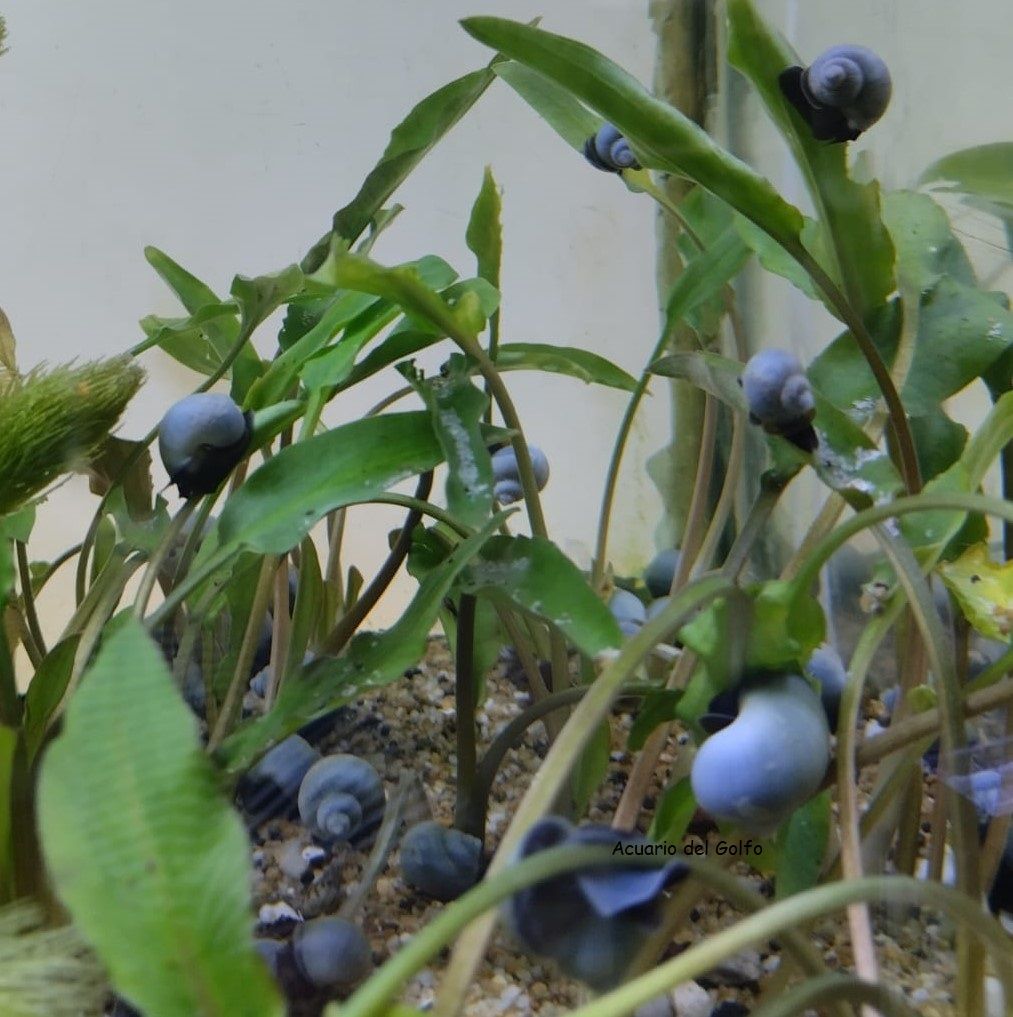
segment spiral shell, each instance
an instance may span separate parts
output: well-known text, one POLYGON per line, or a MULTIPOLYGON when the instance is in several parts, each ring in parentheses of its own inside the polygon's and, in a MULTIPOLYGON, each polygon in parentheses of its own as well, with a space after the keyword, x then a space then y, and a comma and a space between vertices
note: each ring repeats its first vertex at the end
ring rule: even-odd
POLYGON ((747 401, 751 421, 763 426, 768 432, 781 435, 806 451, 813 451, 819 443, 810 423, 815 414, 815 398, 803 368, 797 357, 787 351, 771 349, 758 352, 747 363, 740 380, 747 401))
POLYGON ((252 412, 244 413, 234 401, 225 395, 212 393, 195 393, 175 403, 165 414, 159 426, 159 453, 172 483, 176 484, 180 495, 185 498, 212 493, 244 456, 252 436, 252 412))
POLYGON ((592 136, 585 141, 583 152, 586 159, 594 166, 600 170, 607 172, 621 173, 624 169, 641 169, 626 139, 614 125, 606 123, 592 136))
POLYGON ((292 735, 271 749, 241 778, 237 788, 237 801, 247 815, 250 828, 255 828, 267 819, 286 814, 293 809, 301 783, 309 770, 320 757, 316 749, 298 735, 292 735))
POLYGON ((477 838, 454 828, 447 828, 434 821, 427 821, 414 825, 404 836, 400 849, 400 862, 403 879, 412 887, 441 901, 453 900, 471 888, 481 877, 483 843, 477 838))
POLYGON ((335 917, 318 917, 297 926, 292 938, 292 953, 298 973, 316 990, 333 991, 350 988, 368 976, 373 968, 371 949, 360 929, 349 921, 335 917))
POLYGON ((823 705, 808 683, 797 674, 761 677, 741 689, 736 720, 708 738, 695 754, 691 774, 692 789, 699 805, 717 819, 727 821, 748 832, 768 836, 817 791, 829 764, 829 731, 823 705))
POLYGON ((855 140, 864 131, 881 118, 891 98, 892 84, 888 68, 879 56, 865 47, 854 45, 837 45, 819 55, 808 68, 792 67, 782 72, 779 81, 783 94, 807 122, 817 140, 841 142, 855 140))
POLYGON ((357 847, 368 845, 381 823, 385 807, 385 794, 381 778, 375 769, 367 762, 349 754, 337 754, 323 757, 306 772, 299 789, 298 804, 300 817, 316 837, 327 843, 347 842, 357 847))
MULTIPOLYGON (((522 499, 523 493, 516 457, 513 447, 508 445, 496 451, 491 457, 494 485, 494 497, 501 505, 510 504, 522 499)), ((528 449, 538 490, 543 490, 548 481, 550 471, 547 457, 539 448, 529 445, 528 449)))

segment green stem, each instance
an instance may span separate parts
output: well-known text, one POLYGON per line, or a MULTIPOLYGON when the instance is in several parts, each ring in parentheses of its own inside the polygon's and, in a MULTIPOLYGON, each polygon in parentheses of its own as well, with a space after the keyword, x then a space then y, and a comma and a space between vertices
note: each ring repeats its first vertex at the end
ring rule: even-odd
POLYGON ((841 1001, 871 1005, 889 1017, 919 1017, 918 1013, 908 1006, 904 999, 886 986, 862 980, 846 974, 832 973, 818 978, 813 978, 784 992, 784 994, 753 1010, 752 1017, 792 1017, 815 1007, 820 1007, 841 1001))
POLYGON ((143 576, 134 602, 133 613, 138 620, 143 619, 152 592, 164 561, 175 544, 187 521, 197 506, 197 502, 189 500, 170 522, 162 539, 149 560, 147 568, 143 576))
MULTIPOLYGON (((571 1012, 570 1017, 614 1017, 631 1013, 638 1007, 675 986, 694 979, 740 951, 778 936, 786 929, 798 927, 853 903, 874 900, 888 900, 892 903, 909 903, 934 907, 963 925, 991 950, 1008 999, 1013 997, 1013 963, 1006 934, 994 919, 983 913, 979 902, 951 888, 902 876, 866 878, 819 887, 793 895, 741 920, 730 928, 709 936, 646 974, 571 1012)), ((703 868, 697 860, 685 859, 692 869, 703 868)))
POLYGON ((245 631, 236 663, 235 669, 215 724, 210 735, 207 749, 210 754, 218 748, 229 732, 240 707, 249 679, 251 666, 272 591, 274 573, 277 568, 278 558, 274 555, 264 555, 245 631))
POLYGON ((432 487, 434 473, 430 470, 420 475, 413 500, 416 504, 411 507, 398 538, 383 564, 369 584, 322 643, 321 652, 336 656, 343 648, 389 586, 409 553, 413 534, 422 516, 422 511, 418 503, 424 503, 432 487))
POLYGON ((82 545, 77 543, 62 553, 50 563, 46 570, 39 579, 35 589, 36 597, 60 567, 81 551, 82 545))
POLYGON ((41 657, 45 657, 47 653, 46 645, 37 614, 26 545, 21 541, 15 541, 16 551, 25 617, 29 632, 41 657))
POLYGON ((476 598, 472 595, 461 593, 459 600, 456 631, 455 700, 456 714, 456 744, 457 754, 456 769, 457 781, 454 826, 463 832, 484 840, 484 820, 480 825, 469 806, 474 801, 477 760, 476 737, 476 677, 474 671, 474 629, 476 606, 476 598))

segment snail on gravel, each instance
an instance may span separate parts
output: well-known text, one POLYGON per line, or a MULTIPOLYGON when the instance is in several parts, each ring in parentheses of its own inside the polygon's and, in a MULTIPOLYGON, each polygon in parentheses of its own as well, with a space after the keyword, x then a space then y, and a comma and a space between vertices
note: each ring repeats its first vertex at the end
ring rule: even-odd
POLYGON ((852 141, 882 117, 890 100, 892 88, 890 73, 884 61, 870 49, 855 45, 839 45, 830 48, 818 56, 808 68, 795 66, 787 68, 779 77, 779 85, 785 97, 806 121, 817 140, 837 142, 852 141))
MULTIPOLYGON (((513 503, 523 499, 523 491, 513 446, 507 445, 493 453, 491 458, 494 484, 494 497, 502 505, 513 503)), ((537 487, 539 491, 545 488, 549 478, 549 463, 544 453, 536 447, 528 445, 528 451, 531 458, 537 487)))
POLYGON ((598 169, 607 172, 621 173, 624 169, 641 169, 640 165, 637 161, 625 137, 612 124, 606 123, 593 135, 585 141, 583 152, 586 159, 598 169))
POLYGON ((811 425, 815 412, 815 399, 808 379, 798 358, 786 351, 771 349, 761 351, 751 357, 746 364, 740 380, 747 402, 751 421, 762 426, 769 433, 781 435, 804 451, 811 452, 818 446, 817 436, 811 425))
POLYGON ((646 620, 647 614, 645 606, 637 596, 629 591, 617 587, 608 603, 609 610, 618 623, 620 630, 625 637, 635 634, 642 626, 646 620))
POLYGON ((411 827, 404 836, 400 848, 400 862, 403 879, 412 887, 441 901, 450 901, 461 895, 478 882, 482 869, 482 841, 460 830, 445 827, 435 821, 426 821, 411 827))
MULTIPOLYGON (((681 861, 653 868, 623 867, 620 855, 615 865, 574 871, 543 881, 513 895, 502 906, 506 923, 525 948, 533 953, 554 958, 565 973, 602 992, 620 982, 647 938, 659 927, 665 889, 688 871, 681 861)), ((646 848, 650 843, 641 833, 626 833, 601 824, 575 827, 562 817, 548 816, 534 824, 524 835, 515 855, 518 861, 549 848, 565 845, 604 846, 614 850, 617 845, 646 848)))
POLYGON ((268 751, 241 779, 237 788, 237 800, 248 817, 249 825, 254 829, 266 820, 293 811, 301 783, 309 770, 320 758, 319 752, 300 736, 293 734, 268 751))
POLYGON ((186 498, 212 493, 243 457, 250 443, 252 432, 252 412, 244 413, 236 403, 226 395, 211 393, 196 393, 182 399, 169 408, 159 426, 159 452, 171 482, 177 486, 180 496, 186 498))
POLYGON ((382 781, 376 770, 366 761, 348 754, 337 754, 323 757, 311 766, 303 778, 298 795, 299 816, 315 836, 326 843, 349 843, 356 847, 368 845, 382 821, 386 800, 382 781))
POLYGON ((765 836, 774 832, 794 811, 818 790, 829 763, 829 730, 823 704, 806 680, 797 675, 758 675, 739 688, 737 715, 734 720, 706 739, 695 754, 691 772, 691 785, 698 804, 715 818, 731 823, 747 832, 765 836))

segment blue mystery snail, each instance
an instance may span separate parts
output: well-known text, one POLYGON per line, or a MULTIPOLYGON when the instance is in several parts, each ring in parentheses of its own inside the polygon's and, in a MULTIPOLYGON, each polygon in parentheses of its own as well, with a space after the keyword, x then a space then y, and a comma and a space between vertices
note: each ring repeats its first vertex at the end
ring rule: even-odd
POLYGON ((645 605, 636 595, 629 591, 617 587, 608 603, 608 608, 618 623, 621 632, 626 636, 634 635, 643 625, 647 616, 645 605))
POLYGON ((659 551, 645 569, 643 577, 646 585, 653 598, 660 598, 666 596, 670 593, 673 580, 679 566, 680 554, 679 550, 673 548, 659 551))
POLYGON ((815 411, 815 399, 808 379, 798 358, 784 350, 770 349, 757 352, 746 364, 740 380, 748 406, 750 421, 761 426, 768 432, 781 435, 806 452, 814 452, 819 442, 811 424, 815 411))
POLYGON ((797 66, 787 68, 779 77, 779 85, 785 97, 806 122, 817 140, 836 142, 852 141, 881 118, 888 105, 892 90, 891 76, 885 62, 871 50, 857 45, 837 45, 820 54, 807 69, 797 66))
POLYGON ((461 895, 478 882, 482 871, 482 840, 454 828, 448 828, 435 821, 426 821, 409 828, 400 845, 400 863, 402 875, 406 883, 423 893, 442 901, 450 901, 461 895))
POLYGON ((159 452, 170 479, 184 498, 212 493, 244 456, 251 440, 253 415, 248 411, 244 413, 236 403, 226 395, 205 392, 190 395, 173 404, 165 414, 159 426, 159 452))
MULTIPOLYGON (((509 504, 522 500, 523 492, 515 453, 512 446, 507 445, 493 453, 491 458, 494 484, 494 497, 501 505, 509 504)), ((529 445, 528 449, 538 490, 543 490, 549 479, 549 465, 547 457, 539 448, 529 445)))
POLYGON ((237 787, 237 802, 246 814, 251 828, 255 828, 268 819, 288 814, 293 811, 301 783, 309 770, 320 758, 320 753, 299 735, 291 735, 271 749, 241 778, 237 787))
POLYGON ((372 970, 372 953, 363 933, 352 923, 339 917, 319 917, 298 925, 292 937, 292 949, 296 967, 309 984, 319 990, 333 992, 350 988, 365 978, 372 970))
POLYGON ((829 763, 829 730, 822 702, 804 678, 794 674, 766 675, 755 676, 739 686, 736 718, 705 740, 695 755, 691 772, 691 783, 698 805, 716 819, 726 821, 750 833, 768 836, 818 790, 829 763))
POLYGON ((831 729, 836 731, 841 697, 847 682, 847 671, 840 655, 830 644, 824 643, 815 649, 805 665, 805 671, 819 682, 821 700, 831 729))
POLYGON ((299 816, 315 836, 326 843, 349 843, 356 847, 364 846, 371 842, 382 820, 386 802, 382 780, 376 770, 366 761, 348 754, 336 754, 323 757, 311 766, 303 778, 298 793, 299 816))
POLYGON ((641 167, 631 149, 627 140, 614 125, 606 123, 593 135, 585 141, 583 152, 586 159, 597 169, 607 172, 620 173, 625 169, 640 169, 641 167))
MULTIPOLYGON (((675 861, 655 868, 635 868, 624 866, 619 856, 615 865, 578 870, 543 881, 513 895, 503 905, 504 920, 515 936, 528 951, 554 959, 565 973, 586 983, 600 992, 621 982, 635 956, 659 925, 665 889, 688 871, 683 863, 675 861)), ((651 844, 642 834, 619 831, 604 825, 573 826, 567 819, 549 815, 533 825, 524 835, 515 855, 519 861, 543 850, 563 845, 602 846, 644 851, 651 844)))

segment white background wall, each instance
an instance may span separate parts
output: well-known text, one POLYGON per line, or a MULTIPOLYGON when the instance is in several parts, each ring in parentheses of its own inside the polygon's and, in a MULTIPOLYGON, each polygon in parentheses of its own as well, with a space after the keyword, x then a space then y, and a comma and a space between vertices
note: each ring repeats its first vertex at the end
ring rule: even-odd
MULTIPOLYGON (((155 243, 224 294, 234 273, 260 274, 298 259, 327 226, 332 210, 349 200, 385 145, 390 129, 423 94, 488 60, 489 53, 458 28, 457 18, 483 12, 526 20, 542 13, 544 26, 601 47, 643 80, 650 80, 654 49, 646 3, 621 0, 454 0, 357 2, 210 0, 6 0, 10 52, 0 60, 0 301, 16 331, 21 366, 117 353, 141 338, 137 320, 148 313, 178 314, 177 304, 142 258, 142 246, 155 243)), ((499 82, 395 196, 408 209, 373 252, 379 261, 394 262, 433 251, 470 275, 473 261, 462 240, 470 206, 489 162, 504 190, 503 340, 557 341, 598 350, 636 374, 656 337, 653 213, 647 198, 631 196, 614 178, 591 171, 499 82)), ((808 54, 838 40, 871 44, 895 67, 896 99, 881 126, 864 142, 888 185, 909 184, 929 159, 961 146, 1013 137, 1013 111, 1008 102, 1008 21, 999 2, 953 5, 937 0, 836 3, 767 1, 760 6, 808 54)), ((549 453, 554 475, 544 496, 551 529, 564 548, 580 561, 591 545, 605 465, 625 397, 553 377, 509 376, 531 439, 549 453)), ((631 569, 649 556, 658 503, 641 463, 667 437, 666 397, 661 389, 641 414, 620 491, 614 550, 619 566, 631 569)), ((120 434, 138 437, 199 380, 155 351, 144 356, 149 382, 126 416, 120 434)), ((31 550, 43 559, 82 536, 95 502, 79 480, 59 490, 42 511, 31 550)), ((831 330, 811 305, 775 288, 762 318, 771 343, 788 338, 804 350, 831 330)), ((757 128, 748 137, 761 167, 795 198, 800 196, 782 144, 772 140, 758 105, 731 111, 733 118, 757 128)), ((397 513, 356 513, 350 543, 353 560, 366 572, 380 560, 397 513)), ((401 380, 391 373, 341 399, 328 420, 350 420, 401 380)), ((991 221, 974 214, 964 224, 986 255, 1000 239, 991 221)), ((43 605, 50 632, 66 614, 65 593, 55 588, 43 605)), ((376 621, 387 623, 410 582, 377 611, 376 621)), ((268 355, 274 338, 267 328, 256 343, 268 355)))

